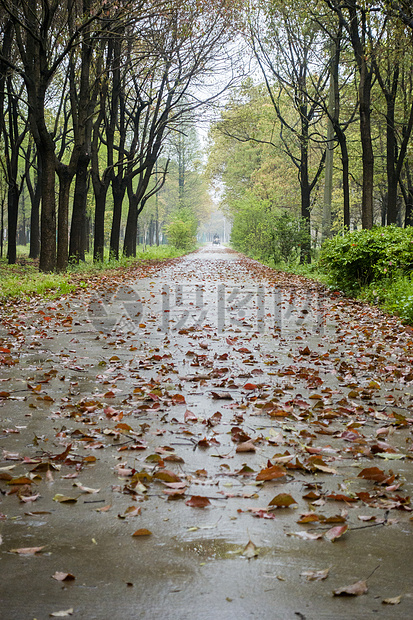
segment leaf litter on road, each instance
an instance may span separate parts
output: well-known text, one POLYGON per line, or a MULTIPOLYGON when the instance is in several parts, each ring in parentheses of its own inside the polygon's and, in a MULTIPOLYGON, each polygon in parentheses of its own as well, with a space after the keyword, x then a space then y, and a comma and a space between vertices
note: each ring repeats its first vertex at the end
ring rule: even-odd
MULTIPOLYGON (((75 504, 60 510, 77 511, 89 501, 97 518, 118 519, 133 537, 147 529, 134 530, 131 517, 152 517, 153 506, 195 513, 221 512, 247 526, 247 520, 267 526, 289 525, 279 534, 288 536, 303 546, 337 541, 334 547, 344 544, 357 550, 357 528, 398 526, 388 515, 393 510, 405 524, 412 510, 407 481, 413 456, 411 402, 413 336, 409 330, 378 310, 339 296, 302 278, 277 272, 236 254, 217 262, 194 258, 192 262, 172 261, 166 269, 169 294, 181 295, 176 306, 167 308, 154 284, 138 296, 149 315, 134 325, 129 301, 117 302, 115 292, 124 288, 131 299, 138 294, 130 284, 149 274, 142 269, 129 274, 118 273, 109 281, 96 280, 80 297, 69 295, 53 302, 34 300, 31 309, 22 304, 2 317, 0 342, 5 384, 0 396, 3 411, 10 407, 14 415, 0 429, 2 440, 0 486, 9 507, 14 498, 23 506, 34 501, 41 507, 50 508, 50 498, 58 504, 75 504), (268 299, 275 300, 264 339, 259 328, 254 304, 238 313, 235 288, 253 283, 265 283, 268 299), (322 305, 326 332, 318 336, 312 324, 294 321, 314 294, 322 305), (217 280, 227 282, 228 292, 219 288, 218 309, 225 309, 227 322, 220 326, 213 298, 217 280), (92 299, 105 301, 99 322, 90 311, 86 323, 82 311, 92 299), (48 340, 55 347, 50 361, 31 362, 48 340), (189 322, 196 294, 208 320, 189 322), (43 430, 32 432, 33 415, 43 417, 43 430), (104 472, 106 462, 111 462, 110 475, 94 481, 94 471, 104 472), (81 495, 71 495, 70 480, 80 474, 83 482, 74 483, 81 495), (278 310, 285 316, 286 329, 276 320, 278 310), (54 495, 47 490, 53 479, 54 495), (230 308, 221 305, 231 297, 230 308), (294 523, 302 529, 291 532, 294 523)), ((161 265, 147 267, 156 278, 161 265)), ((160 526, 149 521, 153 531, 160 526)))

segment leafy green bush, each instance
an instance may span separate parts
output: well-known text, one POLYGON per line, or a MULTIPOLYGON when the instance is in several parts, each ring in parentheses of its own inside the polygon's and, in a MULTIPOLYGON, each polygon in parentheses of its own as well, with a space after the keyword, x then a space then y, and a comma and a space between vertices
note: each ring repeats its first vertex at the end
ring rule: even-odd
POLYGON ((178 249, 188 250, 195 246, 196 240, 196 235, 198 224, 195 216, 191 210, 187 208, 180 208, 173 217, 171 223, 164 228, 169 242, 178 249))
POLYGON ((399 276, 394 275, 392 279, 384 279, 378 282, 374 282, 364 289, 361 294, 361 298, 368 302, 372 302, 378 305, 385 311, 392 314, 395 314, 401 318, 403 322, 413 324, 413 282, 410 277, 400 274, 399 276))
POLYGON ((342 236, 337 236, 325 242, 320 251, 319 266, 328 276, 331 284, 349 294, 354 294, 364 286, 384 279, 391 280, 394 276, 398 277, 400 273, 406 274, 413 269, 413 226, 405 229, 393 226, 377 227, 370 230, 355 231, 342 236))
POLYGON ((275 263, 282 261, 288 263, 299 258, 300 248, 306 244, 310 245, 310 236, 308 230, 307 224, 303 218, 293 216, 289 213, 285 211, 280 214, 274 214, 272 218, 271 236, 272 238, 272 256, 275 263))
POLYGON ((309 241, 309 235, 304 219, 293 216, 288 212, 273 208, 269 201, 256 199, 255 197, 250 196, 238 201, 237 210, 234 215, 231 239, 234 248, 257 259, 265 261, 273 260, 276 265, 283 261, 287 264, 294 262, 299 256, 300 247, 309 241))

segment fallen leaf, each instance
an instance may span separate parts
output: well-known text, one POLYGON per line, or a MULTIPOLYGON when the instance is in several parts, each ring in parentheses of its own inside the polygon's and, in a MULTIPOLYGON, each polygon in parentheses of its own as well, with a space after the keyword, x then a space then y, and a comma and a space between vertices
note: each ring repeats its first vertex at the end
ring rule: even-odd
POLYGON ((348 525, 346 524, 347 525, 333 527, 326 532, 325 531, 324 537, 332 542, 333 542, 339 538, 344 534, 346 533, 348 529, 348 525))
POLYGON ((272 480, 286 476, 286 470, 279 466, 274 465, 274 466, 269 467, 262 470, 257 474, 256 479, 258 481, 268 481, 272 480))
POLYGON ((188 410, 186 410, 184 416, 184 421, 187 422, 197 422, 198 420, 197 416, 190 411, 188 410))
POLYGON ((181 482, 181 478, 176 474, 173 472, 169 470, 163 469, 165 470, 160 470, 156 472, 153 474, 153 478, 156 479, 169 483, 177 482, 181 482))
POLYGON ((52 578, 58 581, 71 581, 75 580, 75 576, 73 574, 69 573, 62 572, 56 571, 54 575, 52 575, 52 578))
POLYGON ((326 496, 327 498, 328 499, 336 501, 353 502, 357 502, 359 498, 355 497, 351 497, 343 494, 337 494, 333 493, 326 496))
POLYGON ((199 508, 203 508, 212 504, 211 503, 210 501, 207 497, 195 495, 188 499, 185 503, 187 506, 199 508))
POLYGON ((38 547, 31 547, 25 548, 11 549, 10 551, 11 553, 15 553, 21 555, 34 555, 41 552, 45 547, 46 546, 42 546, 38 547))
POLYGON ((399 596, 383 599, 382 602, 384 604, 392 605, 396 605, 400 603, 401 601, 402 595, 399 595, 399 596))
POLYGON ((248 559, 250 559, 258 556, 258 551, 256 545, 250 540, 247 544, 243 550, 242 555, 248 559))
POLYGON ((66 496, 62 494, 55 494, 54 498, 53 496, 53 501, 56 501, 60 503, 76 503, 78 498, 76 497, 72 497, 66 496))
POLYGON ((257 385, 250 383, 246 383, 243 387, 243 389, 248 391, 252 391, 257 389, 257 385))
POLYGON ((141 508, 139 507, 133 506, 129 506, 125 511, 124 515, 125 517, 130 516, 139 516, 141 513, 141 508))
POLYGON ((286 493, 282 493, 277 495, 269 502, 269 506, 273 506, 279 508, 284 508, 288 507, 293 504, 297 504, 297 503, 291 495, 286 493))
POLYGON ((366 468, 361 471, 358 475, 358 477, 368 480, 371 480, 376 482, 381 483, 385 481, 389 478, 389 475, 377 467, 369 467, 371 468, 366 468))
MULTIPOLYGON (((79 482, 77 482, 73 484, 73 486, 79 488, 82 492, 90 494, 95 494, 101 491, 99 490, 101 489, 96 489, 84 486, 79 482)), ((61 501, 63 500, 58 500, 61 501)))
POLYGON ((300 576, 305 576, 308 581, 319 581, 323 580, 327 578, 330 570, 330 566, 329 568, 323 570, 303 571, 300 576))
POLYGON ((356 583, 333 590, 333 596, 358 596, 367 593, 368 589, 366 580, 361 580, 356 583))
POLYGON ((287 532, 287 536, 291 536, 299 538, 306 540, 318 540, 323 538, 323 534, 319 533, 318 534, 304 531, 299 531, 301 532, 287 532))
POLYGON ((316 469, 325 473, 336 474, 338 474, 338 471, 335 469, 321 464, 315 463, 314 462, 313 467, 316 469))
POLYGON ((132 534, 133 537, 148 536, 152 535, 152 532, 149 530, 145 528, 141 528, 137 530, 132 534))
POLYGON ((233 399, 232 395, 228 392, 224 392, 218 393, 213 391, 210 393, 213 398, 214 399, 233 400, 233 399))
POLYGON ((53 612, 49 614, 49 617, 59 617, 57 618, 67 617, 73 615, 74 610, 72 609, 74 608, 70 608, 70 609, 53 612))
POLYGON ((256 448, 253 442, 254 441, 249 440, 238 444, 236 450, 237 453, 250 452, 256 452, 256 448))
POLYGON ((171 396, 171 400, 174 405, 183 404, 187 403, 186 402, 185 397, 181 394, 175 394, 171 396))
POLYGON ((22 477, 13 478, 9 479, 7 483, 9 485, 19 485, 32 484, 33 480, 25 476, 20 476, 22 477))

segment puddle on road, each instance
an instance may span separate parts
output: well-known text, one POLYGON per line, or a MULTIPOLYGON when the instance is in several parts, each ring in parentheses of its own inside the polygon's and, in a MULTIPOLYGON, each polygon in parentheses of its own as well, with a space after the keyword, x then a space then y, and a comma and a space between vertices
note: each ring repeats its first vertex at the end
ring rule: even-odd
MULTIPOLYGON (((177 553, 187 556, 194 554, 199 557, 200 561, 219 560, 231 559, 238 558, 247 559, 243 554, 246 545, 233 543, 221 538, 203 538, 190 541, 179 542, 174 549, 177 553)), ((260 547, 256 547, 257 557, 262 557, 270 552, 270 548, 260 547)))

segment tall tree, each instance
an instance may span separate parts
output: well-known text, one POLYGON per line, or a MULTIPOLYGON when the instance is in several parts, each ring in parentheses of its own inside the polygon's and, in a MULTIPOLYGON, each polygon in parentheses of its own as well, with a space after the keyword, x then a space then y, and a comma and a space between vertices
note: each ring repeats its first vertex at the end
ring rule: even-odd
MULTIPOLYGON (((149 88, 145 91, 148 103, 140 112, 138 119, 138 136, 139 140, 138 165, 129 170, 127 186, 128 190, 129 206, 125 232, 124 253, 129 256, 135 255, 138 216, 148 199, 147 191, 155 171, 156 162, 161 153, 162 147, 170 131, 180 124, 181 120, 189 111, 199 109, 218 96, 222 89, 210 84, 211 92, 205 97, 201 96, 200 82, 210 77, 213 70, 217 71, 223 59, 226 59, 226 46, 233 35, 233 26, 237 15, 238 4, 227 0, 213 0, 213 3, 177 3, 169 6, 169 11, 153 20, 145 35, 144 43, 151 51, 151 56, 156 59, 156 64, 149 88)), ((141 93, 137 101, 144 99, 141 93)))
POLYGON ((385 114, 386 126, 386 162, 387 184, 387 224, 396 224, 398 220, 398 209, 397 205, 398 193, 398 186, 413 126, 413 101, 410 102, 410 110, 405 121, 402 136, 398 129, 396 119, 396 105, 398 92, 400 87, 401 75, 405 70, 406 64, 411 67, 411 41, 406 39, 400 25, 393 24, 388 27, 384 43, 374 57, 374 71, 386 101, 386 110, 385 114), (398 133, 401 137, 398 141, 398 133))
MULTIPOLYGON (((326 106, 324 101, 327 96, 328 72, 328 63, 319 61, 323 54, 322 33, 318 26, 299 11, 292 13, 289 6, 275 6, 270 2, 264 5, 263 14, 251 15, 249 21, 249 38, 261 71, 277 117, 279 121, 285 150, 298 172, 301 194, 301 215, 309 230, 311 213, 311 194, 317 184, 323 169, 326 152, 324 143, 319 149, 316 143, 325 142, 325 138, 320 139, 320 117, 326 106), (290 110, 281 109, 281 92, 289 98, 291 106, 290 110), (318 158, 314 173, 311 175, 310 156, 318 158), (291 108, 295 111, 296 117, 291 119, 291 108)), ((310 259, 310 246, 308 241, 302 246, 301 260, 307 263, 310 259)))
POLYGON ((374 70, 374 59, 375 51, 382 37, 386 24, 387 18, 381 9, 380 2, 364 3, 359 4, 356 0, 324 0, 330 9, 337 14, 343 29, 347 32, 353 51, 355 62, 358 70, 359 82, 360 141, 361 139, 363 176, 362 183, 362 227, 368 229, 373 226, 374 220, 373 200, 374 180, 374 156, 371 125, 371 110, 372 104, 371 99, 374 70))
POLYGON ((7 14, 2 16, 4 20, 2 24, 3 38, 0 53, 0 132, 4 147, 4 171, 8 186, 7 199, 8 227, 8 249, 7 254, 9 264, 14 264, 16 260, 17 229, 19 197, 22 190, 22 183, 19 179, 19 160, 22 145, 28 129, 28 123, 24 120, 21 110, 23 83, 16 73, 9 70, 9 63, 13 60, 14 50, 14 27, 12 21, 7 14))
MULTIPOLYGON (((108 2, 102 5, 96 1, 92 6, 92 0, 85 0, 81 7, 76 0, 41 0, 35 3, 30 0, 21 0, 15 3, 8 0, 0 0, 0 6, 10 18, 13 24, 19 57, 11 60, 2 55, 0 59, 21 76, 25 83, 28 106, 28 118, 40 161, 42 173, 41 180, 41 226, 40 271, 52 271, 56 267, 56 219, 55 176, 57 167, 54 136, 48 125, 47 114, 47 103, 51 85, 56 73, 66 62, 68 57, 79 43, 84 32, 89 33, 92 24, 96 23, 105 29, 110 27, 110 11, 113 3, 116 8, 121 5, 123 11, 127 12, 129 2, 108 2)), ((85 82, 87 68, 82 75, 85 82)), ((85 95, 82 89, 82 102, 85 95)), ((87 34, 83 40, 87 41, 87 34)))

